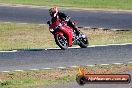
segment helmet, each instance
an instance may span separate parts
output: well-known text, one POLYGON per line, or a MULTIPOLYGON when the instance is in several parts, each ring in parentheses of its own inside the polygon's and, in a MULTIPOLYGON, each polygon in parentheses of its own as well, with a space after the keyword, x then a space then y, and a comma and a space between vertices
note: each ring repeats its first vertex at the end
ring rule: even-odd
POLYGON ((58 9, 56 7, 52 7, 54 8, 49 9, 49 13, 51 17, 55 17, 58 13, 58 9))

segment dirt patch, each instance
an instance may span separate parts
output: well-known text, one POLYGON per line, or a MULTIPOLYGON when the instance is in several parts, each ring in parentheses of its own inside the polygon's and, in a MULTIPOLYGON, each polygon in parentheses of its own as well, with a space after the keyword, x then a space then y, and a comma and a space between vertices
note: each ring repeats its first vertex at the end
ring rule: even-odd
POLYGON ((113 67, 107 66, 103 66, 95 67, 95 68, 91 70, 87 70, 87 73, 90 74, 116 74, 121 73, 127 71, 132 70, 132 66, 122 65, 118 66, 111 66, 113 67))

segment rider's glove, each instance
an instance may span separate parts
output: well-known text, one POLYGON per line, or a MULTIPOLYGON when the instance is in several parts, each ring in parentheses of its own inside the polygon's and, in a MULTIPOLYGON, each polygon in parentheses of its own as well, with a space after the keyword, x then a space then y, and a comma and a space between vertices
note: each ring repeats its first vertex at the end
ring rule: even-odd
POLYGON ((70 19, 70 17, 68 15, 65 20, 67 23, 70 19))

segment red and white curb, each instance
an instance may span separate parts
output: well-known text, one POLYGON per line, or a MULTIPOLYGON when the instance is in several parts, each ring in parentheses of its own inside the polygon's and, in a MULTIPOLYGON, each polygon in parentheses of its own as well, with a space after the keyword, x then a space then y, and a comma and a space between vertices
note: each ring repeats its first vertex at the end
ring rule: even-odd
MULTIPOLYGON (((10 72, 24 72, 24 71, 53 70, 53 69, 66 69, 66 68, 77 68, 81 66, 67 66, 67 67, 55 67, 55 68, 40 68, 40 69, 36 69, 34 68, 34 69, 29 69, 29 70, 12 70, 12 71, 7 70, 7 71, 0 71, 0 72, 2 72, 2 73, 10 73, 10 72)), ((113 64, 93 64, 93 65, 83 65, 88 67, 95 67, 95 66, 109 66, 109 65, 127 65, 127 64, 132 64, 132 62, 127 62, 127 63, 113 63, 113 64)), ((82 66, 82 65, 81 65, 82 66)))

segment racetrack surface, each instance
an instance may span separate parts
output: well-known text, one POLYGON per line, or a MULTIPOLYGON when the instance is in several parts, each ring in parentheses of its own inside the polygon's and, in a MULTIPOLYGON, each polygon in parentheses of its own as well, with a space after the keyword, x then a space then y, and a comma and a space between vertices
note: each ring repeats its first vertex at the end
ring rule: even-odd
MULTIPOLYGON (((132 12, 127 12, 111 11, 103 11, 81 10, 74 10, 68 9, 64 9, 60 11, 62 11, 66 13, 74 20, 79 22, 78 26, 82 26, 104 28, 122 29, 128 29, 132 30, 132 12)), ((46 22, 50 19, 48 11, 48 9, 34 8, 18 7, 14 7, 0 6, 0 21, 3 21, 8 22, 6 21, 14 22, 31 23, 46 24, 46 22)))
POLYGON ((20 70, 39 69, 47 68, 64 67, 73 66, 78 65, 76 66, 83 65, 100 64, 106 64, 119 63, 132 62, 132 44, 127 44, 129 45, 117 45, 105 46, 91 47, 80 49, 82 48, 74 49, 62 50, 58 49, 54 49, 46 50, 42 49, 32 50, 20 50, 17 52, 1 52, 0 55, 0 71, 4 71, 20 70))

